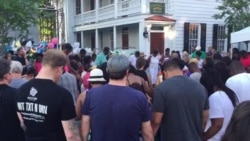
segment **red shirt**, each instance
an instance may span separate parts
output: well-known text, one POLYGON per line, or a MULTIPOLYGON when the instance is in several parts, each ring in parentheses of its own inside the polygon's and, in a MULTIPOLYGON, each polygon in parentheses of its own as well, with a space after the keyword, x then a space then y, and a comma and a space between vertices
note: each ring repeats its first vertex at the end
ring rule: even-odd
POLYGON ((249 54, 247 58, 241 58, 240 61, 243 65, 245 69, 246 68, 249 66, 250 66, 250 56, 249 54))

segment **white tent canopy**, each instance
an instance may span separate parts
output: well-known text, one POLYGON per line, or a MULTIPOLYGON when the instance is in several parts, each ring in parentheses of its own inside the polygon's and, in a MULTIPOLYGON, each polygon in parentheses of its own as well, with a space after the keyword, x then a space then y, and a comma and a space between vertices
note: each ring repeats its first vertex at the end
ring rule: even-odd
POLYGON ((248 27, 243 29, 239 31, 231 33, 231 43, 237 43, 241 42, 250 41, 250 26, 248 27))

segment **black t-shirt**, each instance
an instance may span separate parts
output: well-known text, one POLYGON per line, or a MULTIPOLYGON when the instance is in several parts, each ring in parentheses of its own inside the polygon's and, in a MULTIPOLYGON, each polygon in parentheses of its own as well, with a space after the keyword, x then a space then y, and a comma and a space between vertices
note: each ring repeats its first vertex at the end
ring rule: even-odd
POLYGON ((18 55, 15 59, 15 60, 20 62, 23 66, 26 65, 26 61, 24 57, 20 57, 18 55))
POLYGON ((26 137, 26 141, 66 141, 63 128, 61 122, 62 121, 73 119, 76 115, 72 97, 70 93, 65 89, 59 86, 51 80, 41 79, 33 79, 25 84, 19 88, 18 92, 17 101, 17 106, 18 110, 22 115, 23 119, 27 129, 25 133, 26 137))
POLYGON ((16 89, 10 87, 6 85, 0 85, 0 141, 24 141, 24 133, 20 126, 20 123, 16 113, 16 89))
POLYGON ((148 82, 148 77, 145 71, 141 70, 137 70, 136 72, 136 76, 137 75, 141 77, 146 81, 148 82))
POLYGON ((100 65, 102 66, 98 67, 103 71, 103 76, 106 81, 107 84, 109 81, 109 75, 107 71, 106 72, 107 66, 107 62, 104 63, 100 65))
POLYGON ((194 81, 187 77, 183 76, 176 76, 166 80, 162 83, 155 89, 153 103, 153 112, 159 112, 164 114, 161 124, 160 129, 160 137, 162 141, 202 141, 202 116, 203 110, 207 110, 209 108, 208 101, 207 93, 204 87, 200 84, 194 81))

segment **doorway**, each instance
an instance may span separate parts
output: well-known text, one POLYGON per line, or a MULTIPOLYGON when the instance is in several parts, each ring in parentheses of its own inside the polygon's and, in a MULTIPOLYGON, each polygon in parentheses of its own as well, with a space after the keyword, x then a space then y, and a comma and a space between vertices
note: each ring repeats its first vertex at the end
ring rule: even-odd
POLYGON ((164 33, 151 33, 150 36, 150 51, 151 55, 154 51, 154 50, 158 50, 159 53, 162 54, 164 53, 164 33))

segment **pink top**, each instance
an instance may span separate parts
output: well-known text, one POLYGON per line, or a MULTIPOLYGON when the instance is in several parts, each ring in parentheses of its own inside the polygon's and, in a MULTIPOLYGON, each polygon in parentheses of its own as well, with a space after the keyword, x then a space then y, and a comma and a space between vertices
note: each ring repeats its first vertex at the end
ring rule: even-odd
POLYGON ((42 64, 41 66, 41 62, 35 62, 36 73, 37 73, 41 70, 42 64))
POLYGON ((84 89, 89 89, 90 88, 88 80, 90 77, 90 72, 87 72, 83 78, 83 81, 84 89))
POLYGON ((65 68, 65 72, 69 72, 69 68, 68 65, 65 65, 64 70, 65 68))

